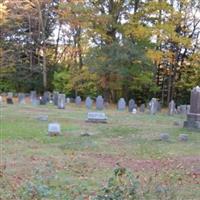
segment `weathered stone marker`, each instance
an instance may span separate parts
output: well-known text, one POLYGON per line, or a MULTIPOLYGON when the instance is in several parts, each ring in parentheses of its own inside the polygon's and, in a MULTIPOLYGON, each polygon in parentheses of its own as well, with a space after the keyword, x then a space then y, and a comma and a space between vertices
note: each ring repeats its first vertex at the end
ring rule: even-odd
POLYGON ((75 99, 75 104, 78 106, 80 106, 82 101, 81 97, 79 96, 78 95, 75 99))
POLYGON ((174 115, 176 112, 176 106, 174 100, 171 100, 168 107, 168 115, 174 115))
POLYGON ((145 104, 141 104, 140 108, 140 112, 145 112, 145 104))
POLYGON ((93 100, 89 97, 87 97, 85 101, 85 105, 87 109, 91 109, 92 108, 93 100))
POLYGON ((188 134, 180 134, 178 138, 180 140, 178 141, 187 142, 188 140, 188 134))
POLYGON ((97 112, 90 112, 87 114, 87 118, 86 122, 99 123, 107 123, 107 115, 106 117, 105 113, 97 112))
POLYGON ((49 124, 48 125, 48 135, 51 136, 56 136, 61 135, 61 131, 60 124, 56 123, 51 123, 49 124))
POLYGON ((6 102, 7 100, 7 104, 13 104, 13 93, 11 92, 10 91, 7 95, 6 102))
POLYGON ((23 93, 19 93, 18 96, 18 103, 21 104, 25 104, 26 103, 25 100, 25 94, 23 93))
POLYGON ((99 110, 103 110, 104 108, 104 100, 102 96, 98 96, 96 99, 96 109, 99 110))
POLYGON ((124 111, 126 108, 126 103, 124 99, 125 98, 120 98, 118 102, 118 103, 117 107, 119 111, 124 111))
POLYGON ((199 86, 195 87, 191 92, 190 103, 190 110, 188 114, 187 115, 187 121, 184 122, 184 127, 196 129, 200 130, 200 87, 199 86))
POLYGON ((161 133, 160 136, 160 140, 163 141, 169 141, 169 134, 167 133, 161 133))
POLYGON ((58 97, 58 108, 61 109, 65 109, 65 94, 59 94, 58 97))
POLYGON ((156 114, 156 113, 158 110, 158 102, 156 98, 152 98, 151 102, 150 100, 149 106, 150 114, 156 114))
POLYGON ((55 91, 53 93, 53 101, 54 105, 56 105, 57 107, 58 103, 58 98, 59 92, 55 91))
POLYGON ((3 102, 3 99, 1 95, 0 97, 0 104, 4 103, 3 102))
POLYGON ((137 109, 137 106, 134 100, 132 99, 130 99, 128 103, 128 109, 130 113, 131 111, 132 113, 133 109, 137 109))

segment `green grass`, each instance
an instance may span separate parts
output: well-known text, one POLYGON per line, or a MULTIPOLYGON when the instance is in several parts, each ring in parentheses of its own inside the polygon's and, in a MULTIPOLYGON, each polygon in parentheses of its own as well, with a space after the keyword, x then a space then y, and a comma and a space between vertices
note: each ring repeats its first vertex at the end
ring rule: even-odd
MULTIPOLYGON (((200 158, 200 132, 191 131, 174 125, 175 120, 183 123, 185 116, 169 116, 164 112, 152 116, 147 113, 134 115, 127 112, 119 112, 110 108, 104 111, 109 117, 108 124, 96 124, 86 123, 87 110, 83 107, 78 108, 73 105, 67 106, 65 110, 60 110, 52 105, 33 107, 29 105, 20 106, 18 105, 5 105, 1 107, 2 118, 0 122, 1 129, 2 151, 1 165, 6 165, 6 169, 3 170, 4 175, 0 178, 0 184, 2 184, 4 189, 0 189, 0 196, 2 195, 5 200, 14 198, 12 195, 13 191, 22 198, 28 198, 27 193, 27 182, 35 183, 38 185, 42 184, 41 180, 36 179, 35 170, 38 169, 45 171, 48 162, 52 162, 52 169, 55 176, 52 180, 45 182, 55 194, 64 194, 58 199, 79 199, 88 197, 94 195, 97 191, 107 180, 112 173, 113 168, 116 162, 122 162, 124 165, 130 161, 134 164, 134 160, 147 161, 174 159, 180 159, 180 163, 184 158, 189 159, 184 167, 184 169, 187 173, 183 173, 184 184, 179 186, 177 192, 179 199, 198 199, 200 195, 199 190, 199 185, 195 183, 195 178, 190 184, 190 179, 186 174, 192 172, 192 168, 196 169, 200 163, 198 160, 194 162, 195 158, 200 158), (49 122, 57 122, 61 124, 62 136, 56 137, 51 137, 47 136, 47 127, 49 122), (160 133, 170 133, 170 142, 163 142, 158 140, 160 133), (185 143, 178 141, 178 136, 183 133, 189 134, 189 141, 185 143), (47 122, 38 121, 36 117, 43 114, 50 116, 47 122), (92 136, 80 136, 86 132, 92 136), (190 164, 190 158, 194 160, 190 164)), ((137 170, 137 175, 149 178, 153 172, 151 168, 149 169, 140 170, 140 165, 137 170)), ((166 173, 177 174, 182 174, 181 170, 170 166, 166 173)), ((164 176, 166 172, 161 170, 159 176, 159 183, 165 182, 166 177, 164 176)), ((173 183, 177 185, 178 179, 174 178, 173 183)), ((56 199, 50 195, 47 199, 56 199)), ((48 174, 46 174, 41 177, 48 177, 48 174)), ((149 199, 155 199, 150 195, 149 199)))

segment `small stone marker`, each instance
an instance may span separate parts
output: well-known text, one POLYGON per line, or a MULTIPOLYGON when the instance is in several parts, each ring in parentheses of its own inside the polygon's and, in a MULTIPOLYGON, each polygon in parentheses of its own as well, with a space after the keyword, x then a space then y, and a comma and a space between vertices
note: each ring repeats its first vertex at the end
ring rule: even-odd
POLYGON ((156 98, 152 98, 152 99, 149 104, 150 114, 156 114, 156 113, 158 110, 158 102, 156 98))
POLYGON ((18 103, 21 104, 25 104, 25 94, 23 93, 19 93, 18 96, 18 103))
POLYGON ((7 95, 7 100, 6 98, 7 104, 13 104, 13 93, 11 92, 10 91, 7 95))
POLYGON ((93 100, 89 97, 87 97, 85 101, 85 105, 87 109, 91 109, 92 108, 93 100))
POLYGON ((132 112, 134 108, 135 110, 137 107, 137 105, 136 105, 134 100, 132 99, 130 99, 128 103, 128 108, 129 112, 132 112))
POLYGON ((55 91, 53 93, 53 101, 54 105, 56 105, 57 107, 58 103, 58 98, 59 92, 55 91))
POLYGON ((141 104, 140 108, 140 112, 145 112, 145 104, 141 104))
POLYGON ((31 91, 30 98, 30 100, 33 106, 35 106, 39 104, 39 100, 37 99, 37 95, 36 91, 31 91))
POLYGON ((80 106, 82 101, 81 97, 79 96, 78 95, 75 99, 75 104, 78 106, 80 106))
POLYGON ((118 105, 117 106, 119 111, 124 111, 126 108, 126 103, 124 99, 125 98, 120 98, 118 102, 118 105))
POLYGON ((48 135, 51 136, 56 136, 61 135, 61 131, 60 124, 56 123, 51 123, 49 124, 48 125, 48 135))
POLYGON ((170 115, 174 115, 176 112, 176 106, 174 100, 171 100, 168 107, 168 114, 170 115))
POLYGON ((69 104, 70 102, 70 98, 68 96, 66 99, 66 103, 69 104))
POLYGON ((160 140, 163 141, 169 141, 169 134, 167 133, 161 133, 160 136, 160 140))
POLYGON ((135 107, 132 111, 132 114, 136 114, 137 113, 137 109, 135 107))
POLYGON ((96 99, 96 109, 99 110, 103 110, 104 108, 104 100, 102 96, 98 96, 96 99))
POLYGON ((190 101, 190 110, 187 114, 187 121, 184 122, 184 127, 191 128, 195 129, 200 130, 200 87, 199 86, 195 87, 191 92, 190 101))
POLYGON ((186 134, 180 134, 179 137, 179 141, 185 142, 188 141, 188 135, 186 134))
POLYGON ((42 121, 48 121, 48 115, 41 115, 37 117, 37 120, 42 121))
POLYGON ((99 123, 107 123, 107 118, 105 114, 106 113, 98 112, 90 112, 87 114, 87 118, 86 122, 99 123))
POLYGON ((65 109, 65 94, 59 94, 58 97, 58 108, 61 109, 65 109))

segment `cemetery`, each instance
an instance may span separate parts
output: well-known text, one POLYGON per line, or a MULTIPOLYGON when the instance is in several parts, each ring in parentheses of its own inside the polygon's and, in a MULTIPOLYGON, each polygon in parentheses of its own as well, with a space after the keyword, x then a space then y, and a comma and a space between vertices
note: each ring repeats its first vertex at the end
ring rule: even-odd
POLYGON ((200 0, 1 0, 0 5, 0 127, 0 200, 200 200, 200 0))
MULTIPOLYGON (((168 108, 163 108, 160 112, 157 99, 153 98, 149 104, 149 108, 142 108, 137 107, 135 100, 131 99, 127 105, 124 98, 120 98, 117 104, 104 108, 104 98, 100 96, 93 100, 88 96, 84 101, 78 96, 73 103, 65 101, 68 97, 56 92, 56 104, 54 94, 50 94, 45 103, 35 103, 40 98, 36 91, 26 95, 20 92, 17 97, 10 93, 5 96, 1 96, 1 133, 2 141, 1 145, 2 153, 0 170, 5 177, 1 177, 1 187, 0 192, 4 199, 12 199, 16 196, 27 199, 33 199, 33 195, 43 196, 53 200, 59 194, 61 199, 95 199, 95 194, 118 165, 129 170, 134 174, 135 180, 149 191, 149 199, 168 199, 195 199, 199 199, 200 169, 200 145, 199 108, 200 104, 199 97, 199 87, 195 87, 191 92, 191 101, 190 112, 182 114, 177 112, 175 102, 171 101, 168 108), (134 109, 138 110, 135 114, 130 111, 134 109), (10 98, 13 104, 6 100, 10 98), (162 193, 162 189, 167 191, 162 193)), ((138 199, 143 198, 145 190, 138 187, 138 199)))

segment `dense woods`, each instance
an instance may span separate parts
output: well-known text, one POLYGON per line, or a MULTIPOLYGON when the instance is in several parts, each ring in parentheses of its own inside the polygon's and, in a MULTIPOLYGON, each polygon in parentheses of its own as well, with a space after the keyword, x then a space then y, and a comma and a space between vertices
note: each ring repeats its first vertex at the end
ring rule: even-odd
POLYGON ((139 104, 146 101, 155 96, 160 99, 162 103, 168 103, 172 98, 181 103, 187 103, 190 90, 195 86, 200 84, 200 0, 73 0, 4 0, 0 5, 0 26, 1 30, 0 41, 1 56, 0 91, 5 92, 9 91, 24 92, 35 90, 39 92, 56 90, 71 96, 79 95, 85 97, 89 95, 93 97, 101 93, 108 102, 115 102, 122 96, 128 99, 135 98, 139 104))

